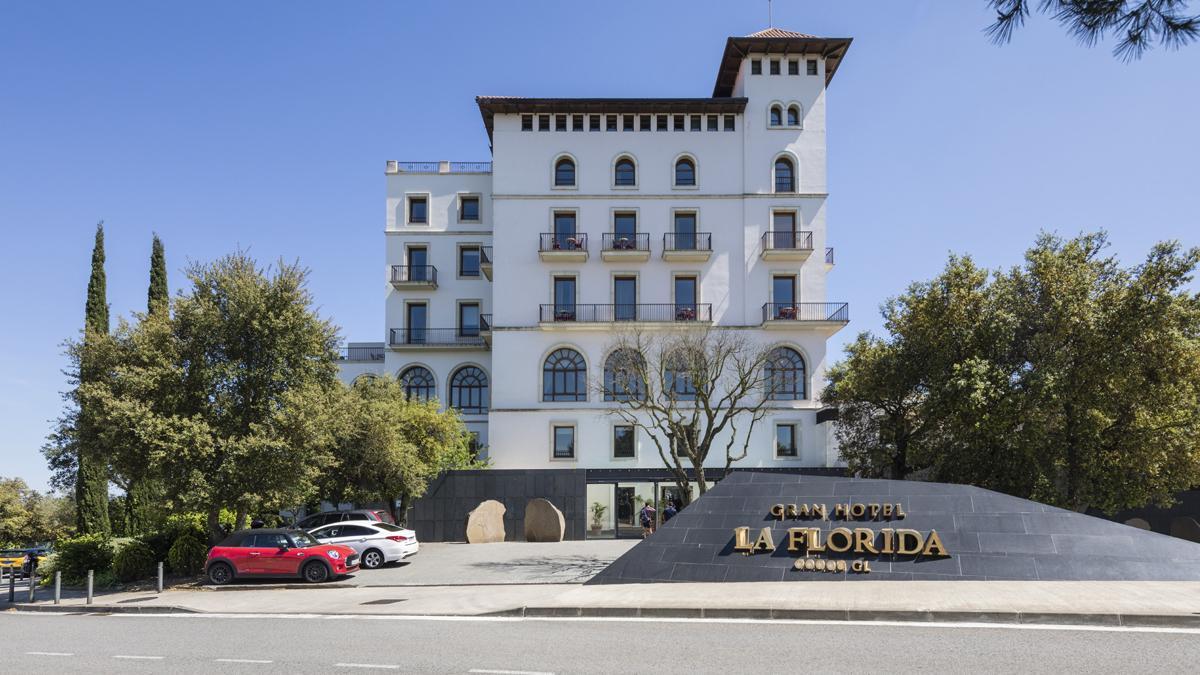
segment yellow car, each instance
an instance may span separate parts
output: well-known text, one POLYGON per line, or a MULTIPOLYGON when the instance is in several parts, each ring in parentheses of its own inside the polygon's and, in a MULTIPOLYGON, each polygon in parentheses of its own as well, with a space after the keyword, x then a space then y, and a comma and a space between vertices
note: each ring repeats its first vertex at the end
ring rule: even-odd
POLYGON ((13 568, 19 570, 19 574, 23 576, 29 576, 33 571, 29 569, 28 560, 28 555, 31 550, 37 555, 37 565, 41 565, 47 557, 45 549, 10 549, 0 551, 0 569, 13 568))

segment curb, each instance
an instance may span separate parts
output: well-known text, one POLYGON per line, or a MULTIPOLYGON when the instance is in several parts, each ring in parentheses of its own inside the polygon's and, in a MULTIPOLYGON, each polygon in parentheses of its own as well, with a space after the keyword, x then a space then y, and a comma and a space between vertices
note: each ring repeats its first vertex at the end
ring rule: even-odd
POLYGON ((799 609, 695 608, 631 607, 523 607, 483 615, 531 618, 655 618, 835 621, 932 623, 966 623, 1023 624, 1124 627, 1171 627, 1200 628, 1200 613, 1179 615, 1158 614, 1064 613, 1004 611, 934 611, 799 609))
POLYGON ((180 606, 168 605, 147 606, 127 605, 74 605, 30 604, 12 604, 9 609, 19 612, 64 613, 77 614, 168 614, 179 613, 200 614, 204 613, 196 610, 180 606))

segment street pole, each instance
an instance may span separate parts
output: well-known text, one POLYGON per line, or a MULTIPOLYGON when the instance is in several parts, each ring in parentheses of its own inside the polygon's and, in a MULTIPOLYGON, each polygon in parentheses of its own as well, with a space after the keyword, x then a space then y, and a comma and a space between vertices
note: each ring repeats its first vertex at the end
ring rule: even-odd
POLYGON ((11 567, 9 569, 9 592, 8 603, 15 603, 15 568, 11 567))
POLYGON ((87 573, 87 589, 86 604, 90 606, 93 602, 93 570, 89 569, 87 573))
POLYGON ((159 594, 163 593, 164 577, 164 567, 163 562, 159 561, 157 565, 157 593, 159 594))
POLYGON ((37 574, 36 569, 31 569, 30 576, 28 581, 29 585, 28 602, 33 604, 35 601, 35 591, 37 583, 37 574))
POLYGON ((61 596, 61 572, 56 570, 55 575, 54 604, 60 604, 61 596))

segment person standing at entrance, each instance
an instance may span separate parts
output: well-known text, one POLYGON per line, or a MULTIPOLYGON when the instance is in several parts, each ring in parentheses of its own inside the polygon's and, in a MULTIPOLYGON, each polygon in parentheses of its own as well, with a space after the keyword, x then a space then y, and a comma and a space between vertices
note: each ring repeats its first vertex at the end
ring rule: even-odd
POLYGON ((678 512, 674 501, 668 501, 663 513, 664 519, 664 523, 668 522, 671 518, 675 516, 678 512))
POLYGON ((656 516, 656 510, 650 502, 646 502, 643 507, 640 513, 640 521, 643 528, 643 538, 653 534, 656 516))

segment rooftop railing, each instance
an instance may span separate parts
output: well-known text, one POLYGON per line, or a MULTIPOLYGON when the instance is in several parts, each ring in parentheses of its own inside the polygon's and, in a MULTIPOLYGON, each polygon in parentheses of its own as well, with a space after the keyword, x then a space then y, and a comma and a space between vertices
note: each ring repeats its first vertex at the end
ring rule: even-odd
POLYGON ((339 360, 348 361, 383 361, 385 348, 382 343, 367 345, 351 345, 343 347, 339 350, 339 360))
POLYGON ((485 344, 483 338, 480 334, 480 328, 464 326, 460 328, 394 328, 390 330, 389 339, 389 344, 393 346, 481 346, 485 344))
POLYGON ((492 173, 492 162, 464 162, 442 161, 420 162, 403 162, 388 159, 386 167, 386 174, 411 173, 453 174, 476 173, 492 173))

